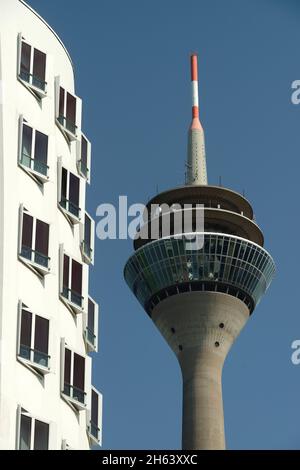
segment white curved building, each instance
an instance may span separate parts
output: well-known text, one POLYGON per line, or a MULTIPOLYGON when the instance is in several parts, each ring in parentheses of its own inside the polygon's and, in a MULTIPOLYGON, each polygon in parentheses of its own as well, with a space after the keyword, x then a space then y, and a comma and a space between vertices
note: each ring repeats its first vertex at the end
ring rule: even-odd
POLYGON ((81 131, 82 102, 75 94, 73 66, 69 55, 61 41, 45 21, 22 0, 0 0, 0 245, 0 449, 87 449, 94 444, 101 444, 102 424, 102 396, 92 385, 90 352, 97 351, 98 335, 98 306, 89 296, 88 285, 89 264, 94 262, 94 222, 85 210, 86 183, 90 182, 91 158, 90 143, 81 131))

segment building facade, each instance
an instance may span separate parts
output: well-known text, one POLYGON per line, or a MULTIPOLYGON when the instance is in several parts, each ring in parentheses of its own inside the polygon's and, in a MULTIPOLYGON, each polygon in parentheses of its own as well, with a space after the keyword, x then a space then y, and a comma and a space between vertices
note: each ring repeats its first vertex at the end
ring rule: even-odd
POLYGON ((87 449, 96 444, 102 444, 102 394, 92 386, 90 353, 98 350, 98 305, 89 295, 89 265, 94 263, 94 221, 85 209, 86 183, 90 184, 91 166, 91 144, 81 130, 82 100, 75 94, 74 71, 70 57, 60 39, 45 21, 22 0, 0 0, 0 272, 0 449, 87 449))
POLYGON ((253 209, 245 197, 227 188, 207 185, 204 133, 199 120, 198 99, 197 56, 191 55, 192 86, 193 94, 192 123, 189 130, 186 185, 160 193, 148 202, 143 224, 134 242, 135 251, 126 264, 124 272, 126 282, 176 355, 182 371, 183 391, 182 449, 225 449, 225 440, 222 394, 222 368, 229 350, 271 282, 275 269, 274 260, 264 248, 264 237, 254 218, 253 209), (202 215, 203 225, 198 223, 202 215), (156 231, 157 237, 150 237, 156 231))

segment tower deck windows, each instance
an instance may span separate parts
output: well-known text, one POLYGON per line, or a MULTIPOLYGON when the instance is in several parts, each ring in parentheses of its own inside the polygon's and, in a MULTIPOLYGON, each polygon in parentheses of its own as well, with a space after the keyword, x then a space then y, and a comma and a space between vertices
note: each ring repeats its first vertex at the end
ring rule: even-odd
POLYGON ((129 260, 125 268, 125 279, 143 306, 147 308, 150 300, 156 293, 164 289, 188 283, 204 289, 207 283, 211 283, 217 291, 220 286, 230 286, 236 294, 237 290, 242 292, 253 301, 253 306, 257 304, 270 283, 274 273, 274 262, 268 253, 262 248, 246 240, 222 234, 204 233, 204 243, 202 249, 191 250, 190 245, 185 238, 179 239, 174 238, 158 240, 148 244, 138 250, 129 260))
MULTIPOLYGON (((205 204, 205 199, 201 199, 201 193, 198 194, 199 202, 196 204, 187 203, 183 205, 180 201, 171 201, 173 205, 166 204, 158 200, 160 204, 157 211, 152 207, 151 215, 149 217, 144 214, 144 223, 138 230, 134 243, 135 250, 155 239, 180 234, 186 232, 196 232, 200 231, 222 233, 248 239, 259 245, 263 246, 264 238, 260 229, 253 220, 234 210, 224 209, 220 207, 207 207, 205 204), (176 211, 172 208, 176 206, 176 211)), ((181 198, 188 197, 191 193, 195 192, 195 188, 187 188, 180 190, 181 198)), ((216 192, 220 193, 219 187, 216 192)), ((148 208, 150 209, 149 203, 148 208)))

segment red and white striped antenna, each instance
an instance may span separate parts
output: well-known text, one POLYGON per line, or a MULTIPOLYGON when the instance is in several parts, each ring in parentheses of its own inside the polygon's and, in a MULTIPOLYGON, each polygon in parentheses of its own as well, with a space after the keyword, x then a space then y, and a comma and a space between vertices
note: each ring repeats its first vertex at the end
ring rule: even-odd
POLYGON ((186 184, 191 185, 206 185, 207 183, 206 159, 204 133, 199 118, 199 106, 198 83, 198 57, 196 53, 192 53, 190 58, 191 62, 191 73, 192 95, 192 122, 189 131, 188 146, 187 173, 186 184))
POLYGON ((192 94, 192 119, 199 118, 199 105, 198 84, 198 61, 197 54, 193 53, 192 55, 191 53, 191 72, 192 94))

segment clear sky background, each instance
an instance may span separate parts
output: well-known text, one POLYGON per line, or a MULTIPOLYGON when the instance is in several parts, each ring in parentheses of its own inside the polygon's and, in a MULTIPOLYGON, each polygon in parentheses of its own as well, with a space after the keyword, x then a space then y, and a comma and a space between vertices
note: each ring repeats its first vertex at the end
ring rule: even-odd
MULTIPOLYGON (((300 338, 299 295, 300 291, 299 270, 300 107, 291 104, 291 82, 300 78, 300 2, 296 0, 117 0, 28 0, 29 4, 35 8, 61 36, 74 61, 76 73, 76 93, 83 98, 84 112, 83 128, 93 144, 92 184, 88 191, 88 211, 95 216, 96 208, 102 202, 117 203, 119 195, 128 195, 130 203, 145 201, 159 191, 183 183, 186 152, 186 134, 190 119, 191 98, 190 93, 189 52, 199 52, 200 112, 206 135, 209 183, 217 185, 221 174, 223 186, 245 193, 254 207, 257 220, 265 234, 266 246, 276 260, 278 272, 273 284, 231 350, 224 367, 223 382, 227 446, 231 449, 300 449, 300 367, 291 363, 291 342, 300 338)), ((123 281, 123 266, 133 250, 131 241, 97 241, 96 247, 96 265, 91 271, 90 293, 101 305, 100 352, 94 359, 94 384, 104 393, 104 449, 180 449, 181 435, 181 375, 175 357, 123 281)))

